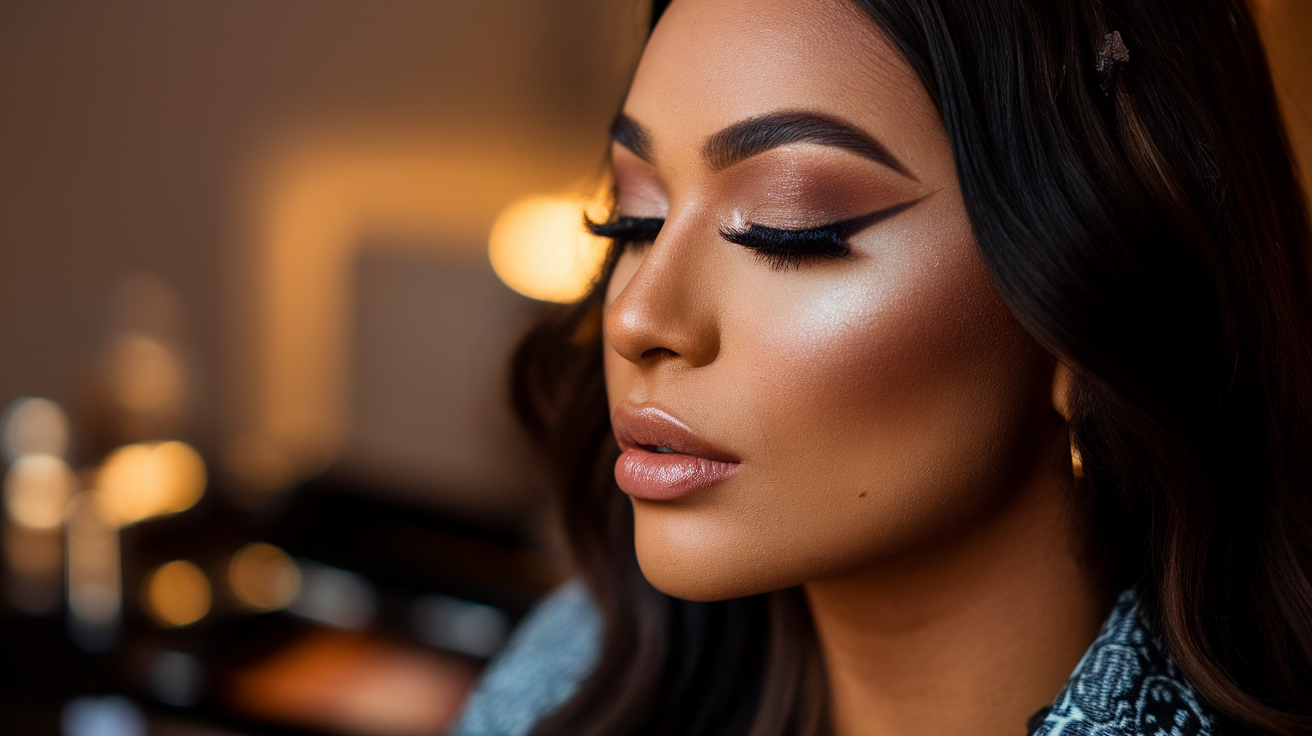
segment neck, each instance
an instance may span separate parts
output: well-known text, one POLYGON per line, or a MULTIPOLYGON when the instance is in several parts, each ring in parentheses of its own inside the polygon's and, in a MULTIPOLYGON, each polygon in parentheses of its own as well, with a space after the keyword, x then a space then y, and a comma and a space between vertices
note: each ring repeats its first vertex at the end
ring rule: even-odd
POLYGON ((921 548, 833 578, 806 583, 805 588, 824 657, 831 693, 831 715, 835 736, 977 736, 1022 734, 1026 720, 1038 709, 1050 704, 1101 627, 1113 600, 1097 573, 1081 561, 1071 535, 1071 479, 1068 472, 1043 474, 1027 482, 1000 507, 921 548))

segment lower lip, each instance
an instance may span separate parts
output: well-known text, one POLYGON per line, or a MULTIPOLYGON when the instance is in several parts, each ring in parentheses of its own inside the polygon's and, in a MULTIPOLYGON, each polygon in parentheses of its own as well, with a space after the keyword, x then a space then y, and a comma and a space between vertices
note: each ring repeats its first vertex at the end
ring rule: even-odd
POLYGON ((621 454, 615 466, 615 478, 621 490, 632 497, 660 501, 674 500, 724 481, 737 472, 740 464, 712 460, 696 456, 676 453, 658 453, 639 448, 629 448, 621 454))

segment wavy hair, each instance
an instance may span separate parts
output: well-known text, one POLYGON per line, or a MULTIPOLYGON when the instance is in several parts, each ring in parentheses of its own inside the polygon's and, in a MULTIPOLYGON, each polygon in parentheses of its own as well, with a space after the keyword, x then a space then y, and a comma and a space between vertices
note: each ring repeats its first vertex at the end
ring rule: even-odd
MULTIPOLYGON (((1241 0, 852 0, 883 31, 920 78, 943 117, 978 247, 1003 298, 1026 330, 1073 371, 1071 432, 1085 471, 1076 489, 1090 548, 1115 586, 1138 588, 1147 621, 1196 689, 1220 714, 1227 734, 1312 734, 1312 339, 1307 252, 1312 239, 1304 197, 1253 18, 1241 0), (1098 52, 1110 31, 1120 32, 1131 58, 1115 79, 1103 80, 1094 67, 1098 52)), ((611 471, 618 452, 611 434, 602 371, 599 310, 614 257, 585 300, 552 316, 526 336, 513 363, 515 407, 554 463, 565 525, 578 565, 607 621, 600 664, 570 702, 536 728, 535 735, 799 736, 826 733, 827 688, 807 607, 797 589, 707 604, 665 596, 645 582, 635 560, 631 506, 615 485, 611 471)), ((669 0, 656 0, 653 26, 669 0)))

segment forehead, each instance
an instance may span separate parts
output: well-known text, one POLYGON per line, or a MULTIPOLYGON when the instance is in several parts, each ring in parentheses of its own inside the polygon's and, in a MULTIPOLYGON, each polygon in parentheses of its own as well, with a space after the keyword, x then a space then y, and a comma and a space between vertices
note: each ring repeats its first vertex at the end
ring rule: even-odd
POLYGON ((843 118, 914 156, 914 140, 898 140, 927 126, 937 127, 937 115, 918 79, 871 20, 850 0, 675 0, 659 22, 643 54, 624 111, 652 132, 654 156, 687 153, 719 130, 738 121, 785 109, 821 112, 843 118))

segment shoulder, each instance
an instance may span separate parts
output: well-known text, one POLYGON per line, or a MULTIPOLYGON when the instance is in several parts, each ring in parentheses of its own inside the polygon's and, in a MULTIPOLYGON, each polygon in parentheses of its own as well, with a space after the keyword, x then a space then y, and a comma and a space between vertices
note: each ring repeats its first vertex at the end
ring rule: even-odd
POLYGON ((454 736, 522 736, 571 697, 580 682, 592 672, 599 654, 603 622, 584 585, 578 581, 572 581, 553 592, 530 611, 513 634, 506 648, 488 667, 467 702, 454 736))
POLYGON ((1159 734, 1175 736, 1216 736, 1215 716, 1140 619, 1140 608, 1137 596, 1131 589, 1120 597, 1102 631, 1081 660, 1052 707, 1034 732, 1034 736, 1155 736, 1159 734))

